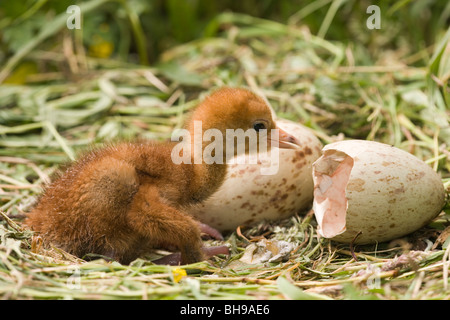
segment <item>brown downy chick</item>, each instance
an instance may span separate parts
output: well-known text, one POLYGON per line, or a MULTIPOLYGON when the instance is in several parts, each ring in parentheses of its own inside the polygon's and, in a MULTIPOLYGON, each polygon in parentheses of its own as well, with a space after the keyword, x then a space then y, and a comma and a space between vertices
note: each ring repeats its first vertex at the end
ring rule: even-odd
MULTIPOLYGON (((73 254, 81 257, 89 253, 104 255, 123 263, 129 263, 151 249, 169 246, 176 246, 181 253, 181 263, 193 263, 206 258, 202 245, 200 225, 204 227, 183 211, 183 207, 204 200, 215 192, 223 182, 226 174, 226 163, 176 164, 172 161, 171 152, 176 143, 136 142, 125 142, 98 149, 86 154, 71 165, 48 186, 24 222, 47 241, 73 254)), ((193 137, 193 121, 201 121, 203 131, 213 128, 220 130, 226 137, 226 129, 253 129, 258 131, 262 128, 270 130, 276 127, 269 108, 262 99, 249 91, 244 89, 223 88, 215 92, 204 100, 195 110, 186 126, 193 137)), ((283 142, 295 142, 295 138, 280 131, 280 147, 293 147, 283 142)))

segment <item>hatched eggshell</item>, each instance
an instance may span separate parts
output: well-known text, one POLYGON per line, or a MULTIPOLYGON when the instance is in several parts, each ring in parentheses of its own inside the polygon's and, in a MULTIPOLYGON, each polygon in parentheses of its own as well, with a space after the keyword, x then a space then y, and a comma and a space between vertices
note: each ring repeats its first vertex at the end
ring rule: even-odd
MULTIPOLYGON (((279 155, 278 171, 274 174, 261 174, 261 168, 265 163, 229 164, 227 176, 222 186, 209 198, 205 201, 188 209, 188 212, 202 222, 221 231, 235 230, 238 226, 251 224, 264 219, 273 220, 286 218, 300 211, 311 207, 313 196, 312 163, 320 156, 322 145, 312 131, 302 125, 283 119, 279 119, 276 124, 282 129, 296 137, 302 146, 298 149, 278 149, 279 155)), ((245 155, 234 158, 239 159, 245 155)))
POLYGON ((318 231, 321 235, 339 242, 350 243, 355 237, 361 231, 355 242, 361 244, 388 241, 408 234, 417 230, 425 225, 439 214, 445 202, 445 192, 440 176, 425 163, 411 154, 389 145, 371 141, 355 140, 349 140, 332 143, 324 147, 323 154, 313 165, 314 193, 313 209, 319 226, 318 231))

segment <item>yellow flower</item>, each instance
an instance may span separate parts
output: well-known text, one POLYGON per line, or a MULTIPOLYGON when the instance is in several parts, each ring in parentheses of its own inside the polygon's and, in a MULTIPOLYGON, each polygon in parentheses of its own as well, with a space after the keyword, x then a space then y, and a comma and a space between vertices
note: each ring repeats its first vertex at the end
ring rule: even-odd
POLYGON ((99 58, 108 58, 112 53, 114 49, 114 47, 113 43, 108 41, 104 39, 100 36, 99 35, 95 35, 94 34, 92 43, 89 47, 89 52, 90 56, 96 57, 99 58))
POLYGON ((181 268, 174 268, 173 270, 172 268, 173 281, 176 283, 178 283, 182 278, 187 276, 187 274, 185 270, 181 268))
POLYGON ((30 75, 32 75, 38 73, 37 65, 35 63, 31 62, 23 62, 12 72, 4 82, 6 84, 25 84, 26 82, 26 78, 30 75))

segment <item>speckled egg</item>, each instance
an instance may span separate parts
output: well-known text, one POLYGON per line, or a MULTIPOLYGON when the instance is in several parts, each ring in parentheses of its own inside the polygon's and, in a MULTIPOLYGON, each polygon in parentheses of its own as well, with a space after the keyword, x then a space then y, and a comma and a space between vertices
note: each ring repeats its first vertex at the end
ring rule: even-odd
POLYGON ((283 219, 311 207, 313 196, 312 163, 320 156, 322 145, 312 131, 302 125, 283 119, 277 119, 277 126, 296 137, 301 145, 299 149, 277 149, 279 153, 279 161, 276 165, 278 169, 275 174, 262 174, 262 169, 268 164, 261 161, 254 163, 239 164, 239 157, 245 157, 245 155, 236 157, 237 163, 229 165, 226 179, 220 189, 204 202, 189 209, 188 212, 201 221, 221 231, 235 230, 239 226, 250 225, 264 219, 269 220, 283 219))
POLYGON ((355 243, 363 244, 387 241, 406 235, 417 230, 427 224, 440 213, 445 201, 445 192, 440 176, 429 166, 421 160, 409 153, 389 145, 376 142, 359 140, 349 140, 329 144, 323 148, 323 155, 313 164, 314 196, 313 210, 319 226, 318 231, 322 236, 340 242, 349 243, 356 237, 355 243))

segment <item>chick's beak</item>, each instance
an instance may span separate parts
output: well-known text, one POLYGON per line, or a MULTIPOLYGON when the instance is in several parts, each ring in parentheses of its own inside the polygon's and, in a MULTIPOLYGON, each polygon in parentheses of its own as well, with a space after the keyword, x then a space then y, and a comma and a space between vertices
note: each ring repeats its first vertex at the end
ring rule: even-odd
MULTIPOLYGON (((277 127, 279 135, 278 140, 278 146, 279 148, 290 149, 296 149, 300 147, 301 145, 297 138, 283 130, 278 127, 277 127)), ((276 140, 271 139, 271 145, 273 145, 276 140)))

